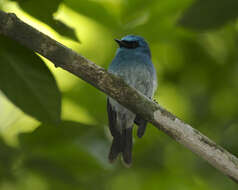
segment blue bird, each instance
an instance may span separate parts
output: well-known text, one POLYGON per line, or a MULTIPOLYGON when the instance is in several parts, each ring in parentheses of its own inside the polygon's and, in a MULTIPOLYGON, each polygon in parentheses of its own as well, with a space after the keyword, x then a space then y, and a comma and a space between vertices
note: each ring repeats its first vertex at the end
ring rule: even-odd
MULTIPOLYGON (((129 85, 135 88, 149 98, 153 98, 155 92, 157 87, 157 80, 156 71, 152 63, 151 58, 151 54, 150 49, 146 41, 142 37, 133 35, 127 35, 120 40, 116 39, 114 40, 118 43, 119 47, 116 52, 115 57, 109 67, 108 71, 113 74, 122 78, 129 85)), ((109 161, 113 162, 118 156, 121 152, 124 163, 128 166, 130 166, 132 161, 132 131, 134 123, 138 126, 137 135, 138 137, 142 137, 145 132, 147 121, 141 118, 121 105, 116 101, 109 96, 107 99, 107 108, 109 124, 109 128, 113 139, 109 155, 109 161)))

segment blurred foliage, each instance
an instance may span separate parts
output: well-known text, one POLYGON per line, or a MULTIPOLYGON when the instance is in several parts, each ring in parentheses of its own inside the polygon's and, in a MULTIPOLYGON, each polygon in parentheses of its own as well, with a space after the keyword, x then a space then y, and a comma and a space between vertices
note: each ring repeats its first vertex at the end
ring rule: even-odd
POLYGON ((68 26, 64 23, 54 18, 54 15, 53 15, 57 10, 62 0, 50 0, 52 1, 44 0, 39 1, 33 0, 17 0, 15 1, 19 3, 18 4, 24 11, 43 22, 50 26, 56 31, 60 34, 64 36, 68 37, 76 41, 78 41, 78 39, 75 33, 74 29, 68 26))
MULTIPOLYGON (((233 190, 238 189, 236 184, 198 157, 160 132, 155 128, 149 125, 146 135, 141 139, 134 138, 133 165, 130 169, 124 168, 119 161, 112 165, 108 163, 107 158, 111 139, 107 127, 106 98, 104 94, 93 87, 61 69, 57 69, 46 60, 12 41, 1 36, 0 41, 0 115, 0 190, 22 190, 35 189, 39 190, 58 189, 128 189, 201 190, 208 190, 213 189, 222 190, 226 189, 233 190), (62 100, 61 122, 56 122, 60 119, 61 107, 62 100)), ((153 62, 157 70, 159 87, 155 98, 159 103, 182 119, 194 126, 221 145, 237 156, 238 148, 237 133, 238 135, 238 53, 238 34, 237 11, 238 5, 236 0, 182 0, 178 1, 174 0, 55 0, 48 1, 20 0, 0 0, 0 10, 15 12, 20 18, 96 63, 107 68, 115 53, 117 46, 112 40, 131 33, 143 36, 147 39, 151 47, 153 62), (82 43, 77 43, 78 37, 82 43)))
POLYGON ((0 88, 12 102, 21 108, 23 111, 44 122, 59 122, 60 118, 61 105, 60 102, 60 93, 58 88, 57 88, 55 80, 50 72, 41 59, 33 52, 25 48, 11 40, 2 36, 0 38, 0 55, 1 59, 0 66, 1 67, 0 74, 0 88), (48 101, 45 101, 45 97, 47 97, 48 101))
POLYGON ((18 151, 15 149, 6 145, 2 139, 0 139, 0 148, 1 152, 0 159, 0 182, 4 182, 2 181, 9 179, 14 180, 13 169, 13 165, 15 165, 17 161, 18 151))
POLYGON ((225 24, 230 21, 234 21, 238 16, 238 11, 237 13, 238 5, 238 1, 236 0, 228 0, 224 1, 224 0, 220 1, 214 0, 198 0, 185 12, 183 17, 181 21, 181 25, 182 24, 185 26, 197 29, 212 29, 216 27, 219 27, 225 24))

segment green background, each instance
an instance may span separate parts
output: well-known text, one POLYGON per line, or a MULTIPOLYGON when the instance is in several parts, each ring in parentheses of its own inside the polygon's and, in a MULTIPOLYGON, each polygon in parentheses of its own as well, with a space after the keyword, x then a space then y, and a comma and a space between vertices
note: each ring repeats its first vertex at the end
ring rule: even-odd
MULTIPOLYGON (((145 189, 182 190, 234 190, 238 188, 234 182, 212 167, 203 160, 152 126, 148 126, 145 136, 140 140, 134 134, 133 164, 131 168, 124 168, 120 161, 112 165, 108 163, 107 158, 111 140, 107 125, 106 102, 105 94, 60 68, 56 68, 45 59, 5 37, 0 35, 0 190, 25 190, 72 189, 141 190, 145 189)), ((146 0, 18 0, 14 1, 6 0, 0 0, 0 9, 9 12, 15 12, 19 18, 106 69, 114 57, 117 46, 113 39, 122 37, 128 34, 136 34, 144 37, 150 45, 152 53, 152 59, 157 71, 158 79, 158 88, 155 98, 160 104, 180 118, 194 127, 237 156, 238 152, 238 24, 238 0, 232 0, 146 0)))

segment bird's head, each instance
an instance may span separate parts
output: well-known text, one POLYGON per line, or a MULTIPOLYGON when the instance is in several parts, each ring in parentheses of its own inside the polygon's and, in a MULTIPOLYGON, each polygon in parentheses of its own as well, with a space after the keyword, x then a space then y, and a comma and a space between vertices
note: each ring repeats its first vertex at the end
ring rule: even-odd
POLYGON ((119 50, 117 51, 127 51, 129 54, 129 52, 134 53, 134 52, 139 53, 143 53, 151 57, 150 49, 146 41, 142 37, 133 35, 128 35, 119 40, 120 39, 115 39, 119 46, 119 50))

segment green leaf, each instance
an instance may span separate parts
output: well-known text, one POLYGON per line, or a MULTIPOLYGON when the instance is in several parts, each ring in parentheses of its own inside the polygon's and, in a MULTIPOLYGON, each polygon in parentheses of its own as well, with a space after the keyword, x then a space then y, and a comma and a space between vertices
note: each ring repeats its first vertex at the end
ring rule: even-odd
POLYGON ((5 180, 6 179, 14 179, 14 177, 13 168, 12 168, 14 164, 18 158, 18 153, 19 153, 16 149, 9 146, 5 144, 2 138, 0 138, 0 182, 5 180))
POLYGON ((74 29, 67 25, 61 21, 59 20, 54 19, 49 23, 48 23, 51 27, 61 35, 69 38, 75 41, 78 41, 79 43, 79 40, 74 29))
MULTIPOLYGON (((78 122, 66 121, 62 121, 57 125, 41 124, 35 131, 31 133, 24 133, 19 136, 20 142, 21 147, 26 151, 32 153, 47 154, 51 155, 52 151, 62 153, 63 149, 66 151, 71 149, 69 148, 77 147, 76 152, 71 152, 72 154, 77 153, 80 149, 85 151, 85 155, 86 154, 92 155, 91 156, 92 163, 95 162, 95 157, 100 157, 99 159, 107 162, 107 153, 108 149, 107 145, 108 141, 105 139, 103 130, 98 129, 97 130, 98 126, 92 126, 83 124, 78 122), (98 149, 102 150, 99 156, 95 151, 98 149)), ((82 156, 81 161, 85 161, 82 156)), ((88 157, 87 161, 91 160, 88 157)), ((56 158, 61 160, 63 158, 56 158)))
POLYGON ((64 3, 66 5, 72 9, 80 14, 84 15, 93 19, 96 21, 112 30, 116 30, 119 29, 118 21, 113 13, 115 12, 107 10, 104 5, 98 1, 84 0, 76 0, 78 1, 72 0, 65 0, 64 3))
POLYGON ((61 96, 55 80, 53 76, 42 60, 34 53, 13 41, 2 36, 0 36, 0 88, 9 99, 24 112, 30 115, 43 122, 57 122, 60 120, 61 106, 61 96))
POLYGON ((58 7, 62 0, 49 0, 51 1, 45 0, 38 1, 36 0, 14 0, 17 1, 21 8, 29 14, 35 17, 44 22, 47 22, 48 19, 52 18, 52 15, 57 11, 58 7))
POLYGON ((211 29, 215 28, 220 27, 230 21, 234 21, 238 16, 238 1, 236 0, 218 0, 220 1, 214 0, 198 0, 189 8, 186 10, 183 16, 179 22, 182 25, 189 28, 201 30, 211 29))
POLYGON ((62 1, 63 0, 49 0, 51 1, 45 0, 38 1, 34 0, 16 0, 22 9, 34 17, 47 24, 51 27, 57 32, 61 35, 73 39, 71 40, 79 41, 79 40, 76 35, 75 30, 65 24, 60 21, 54 19, 53 14, 57 11, 59 6, 62 1))
POLYGON ((58 125, 56 126, 44 124, 40 125, 36 130, 31 133, 24 133, 19 135, 20 147, 24 156, 23 164, 25 168, 47 178, 52 186, 52 180, 53 180, 60 184, 64 183, 73 186, 77 184, 88 186, 92 183, 86 179, 93 178, 96 182, 104 169, 104 167, 109 165, 107 158, 107 153, 109 146, 102 130, 96 126, 91 126, 80 123, 69 121, 63 121, 58 125))

